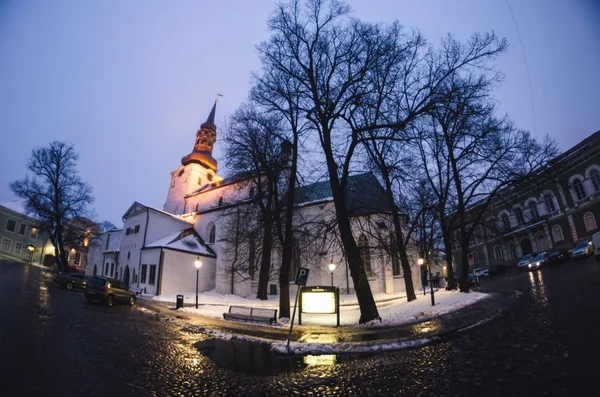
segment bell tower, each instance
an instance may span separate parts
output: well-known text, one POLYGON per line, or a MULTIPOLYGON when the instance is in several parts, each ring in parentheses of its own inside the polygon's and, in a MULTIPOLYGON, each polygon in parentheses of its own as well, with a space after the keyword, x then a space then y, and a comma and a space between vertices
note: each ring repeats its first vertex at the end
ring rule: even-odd
POLYGON ((194 146, 192 151, 181 159, 181 166, 171 173, 171 179, 170 186, 166 201, 163 207, 165 211, 175 214, 181 214, 193 212, 195 208, 187 208, 186 197, 187 196, 197 191, 202 187, 220 178, 216 177, 217 161, 211 156, 216 139, 216 134, 217 128, 215 124, 215 117, 217 100, 216 100, 205 122, 201 124, 200 128, 196 133, 194 146))

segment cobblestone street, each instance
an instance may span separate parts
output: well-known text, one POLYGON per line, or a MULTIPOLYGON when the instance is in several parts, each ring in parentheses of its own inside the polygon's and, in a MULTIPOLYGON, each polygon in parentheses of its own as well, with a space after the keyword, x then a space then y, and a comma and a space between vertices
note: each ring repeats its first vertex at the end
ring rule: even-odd
MULTIPOLYGON (((494 279, 483 279, 482 287, 493 289, 519 289, 523 294, 501 317, 424 348, 357 357, 339 357, 334 365, 308 365, 292 364, 288 369, 266 375, 252 375, 226 368, 201 353, 195 344, 209 339, 205 335, 188 331, 183 323, 124 306, 110 308, 85 302, 84 294, 58 289, 38 267, 0 261, 0 388, 3 396, 55 395, 59 396, 94 395, 137 396, 194 395, 268 396, 283 395, 407 395, 466 396, 598 395, 600 386, 595 378, 596 358, 600 352, 597 335, 600 328, 600 272, 596 263, 591 259, 535 272, 519 274, 513 270, 494 279)), ((260 356, 257 351, 245 355, 260 356)))

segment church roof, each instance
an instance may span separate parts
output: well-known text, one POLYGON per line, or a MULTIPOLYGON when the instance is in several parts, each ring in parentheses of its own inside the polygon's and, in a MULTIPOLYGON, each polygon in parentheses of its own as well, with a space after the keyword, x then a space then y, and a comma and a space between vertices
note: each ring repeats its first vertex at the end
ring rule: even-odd
POLYGON ((171 249, 177 251, 208 257, 216 257, 216 255, 212 249, 206 245, 204 241, 194 229, 195 228, 188 228, 188 229, 172 234, 147 245, 142 249, 158 248, 171 249))
POLYGON ((175 220, 189 224, 192 222, 182 218, 182 216, 170 213, 153 207, 147 206, 136 201, 135 201, 125 213, 122 218, 124 219, 136 214, 142 211, 146 210, 146 208, 153 211, 166 216, 175 220))
MULTIPOLYGON (((385 191, 375 176, 371 171, 366 173, 353 175, 348 177, 346 188, 346 208, 350 211, 350 215, 365 215, 374 213, 389 212, 390 210, 386 200, 385 191)), ((295 202, 299 205, 307 205, 322 202, 334 201, 333 200, 330 182, 327 180, 296 188, 295 191, 295 202)))

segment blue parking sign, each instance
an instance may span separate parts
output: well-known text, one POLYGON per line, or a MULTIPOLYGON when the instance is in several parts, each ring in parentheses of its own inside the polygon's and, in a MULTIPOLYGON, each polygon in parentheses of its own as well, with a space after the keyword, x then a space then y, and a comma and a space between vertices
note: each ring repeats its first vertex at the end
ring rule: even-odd
POLYGON ((306 286, 307 281, 309 273, 309 269, 300 267, 298 270, 295 282, 296 285, 302 286, 306 286))

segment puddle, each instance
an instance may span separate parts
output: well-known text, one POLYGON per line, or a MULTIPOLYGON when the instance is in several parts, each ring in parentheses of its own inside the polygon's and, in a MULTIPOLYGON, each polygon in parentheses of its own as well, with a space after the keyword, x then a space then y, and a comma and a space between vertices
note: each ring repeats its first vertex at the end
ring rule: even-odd
POLYGON ((242 373, 260 375, 271 375, 279 373, 301 370, 309 366, 332 366, 341 361, 343 357, 336 355, 283 355, 272 351, 270 344, 237 340, 224 340, 215 338, 198 342, 195 345, 201 353, 210 359, 218 366, 242 373))

